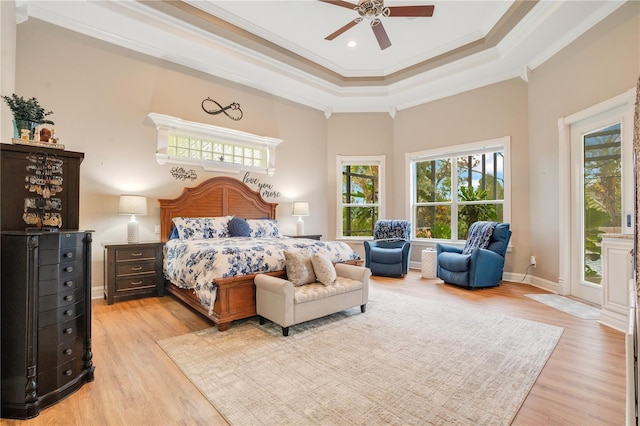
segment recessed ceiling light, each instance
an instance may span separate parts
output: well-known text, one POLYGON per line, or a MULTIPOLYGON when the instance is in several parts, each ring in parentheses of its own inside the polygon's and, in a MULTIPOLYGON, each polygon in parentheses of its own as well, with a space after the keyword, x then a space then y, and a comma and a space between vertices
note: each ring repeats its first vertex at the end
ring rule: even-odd
POLYGON ((348 48, 349 47, 353 47, 357 46, 357 43, 353 40, 352 40, 347 43, 348 48))

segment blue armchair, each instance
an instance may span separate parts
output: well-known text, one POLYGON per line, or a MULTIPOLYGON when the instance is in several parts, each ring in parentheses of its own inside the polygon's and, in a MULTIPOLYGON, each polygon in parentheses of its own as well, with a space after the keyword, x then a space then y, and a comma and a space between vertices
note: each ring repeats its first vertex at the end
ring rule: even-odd
POLYGON ((365 255, 365 266, 370 268, 372 275, 395 277, 401 277, 408 273, 409 266, 410 250, 411 246, 410 242, 411 230, 410 222, 405 220, 378 220, 374 226, 373 241, 364 241, 365 255))
POLYGON ((511 234, 509 223, 481 222, 475 222, 469 229, 467 243, 463 249, 450 245, 437 243, 436 247, 437 255, 437 276, 445 282, 468 288, 480 288, 498 286, 502 277, 506 253, 511 234), (486 232, 482 238, 481 231, 486 230, 487 225, 496 224, 491 233, 486 232))

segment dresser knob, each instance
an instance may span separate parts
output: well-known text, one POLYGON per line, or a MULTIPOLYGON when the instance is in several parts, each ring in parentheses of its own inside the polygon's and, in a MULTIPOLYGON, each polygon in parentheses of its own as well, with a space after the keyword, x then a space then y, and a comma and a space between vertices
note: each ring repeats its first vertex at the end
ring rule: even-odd
POLYGON ((73 329, 71 328, 67 328, 63 330, 64 334, 71 334, 73 331, 73 329))
POLYGON ((71 287, 75 284, 74 283, 71 279, 70 281, 65 281, 64 284, 65 287, 71 287))
POLYGON ((66 258, 73 258, 73 252, 67 252, 63 254, 63 257, 66 258))
POLYGON ((64 314, 65 315, 69 316, 73 315, 73 310, 70 309, 70 310, 65 311, 64 314))
POLYGON ((138 285, 142 284, 143 281, 131 281, 131 285, 138 285))
POLYGON ((73 271, 73 267, 71 266, 67 266, 69 267, 65 267, 64 270, 66 272, 71 272, 73 271))
POLYGON ((131 267, 132 272, 133 271, 137 271, 142 270, 142 267, 140 266, 136 267, 131 267))
POLYGON ((66 376, 70 376, 72 375, 72 371, 70 368, 69 370, 65 370, 63 374, 66 376))
POLYGON ((72 301, 73 299, 73 295, 67 295, 63 297, 63 300, 68 301, 72 301))
POLYGON ((63 352, 63 354, 67 355, 71 355, 72 353, 72 349, 65 349, 63 352))

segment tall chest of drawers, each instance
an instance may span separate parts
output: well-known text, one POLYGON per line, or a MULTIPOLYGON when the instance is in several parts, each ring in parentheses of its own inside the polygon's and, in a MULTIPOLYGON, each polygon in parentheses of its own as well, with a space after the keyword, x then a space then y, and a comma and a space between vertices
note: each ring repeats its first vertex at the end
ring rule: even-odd
POLYGON ((90 231, 61 231, 57 232, 33 232, 7 231, 1 233, 1 339, 1 417, 25 419, 37 416, 41 410, 57 402, 94 379, 93 355, 91 348, 91 249, 92 235, 90 231))

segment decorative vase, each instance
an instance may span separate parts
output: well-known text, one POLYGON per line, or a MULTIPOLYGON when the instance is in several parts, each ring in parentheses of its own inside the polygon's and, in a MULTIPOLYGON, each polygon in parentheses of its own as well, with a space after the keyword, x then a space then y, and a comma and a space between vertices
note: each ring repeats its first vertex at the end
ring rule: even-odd
POLYGON ((20 139, 21 135, 21 130, 26 128, 29 132, 29 140, 34 140, 34 131, 38 123, 32 121, 24 120, 13 120, 14 128, 14 138, 20 139))

